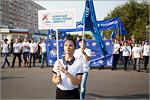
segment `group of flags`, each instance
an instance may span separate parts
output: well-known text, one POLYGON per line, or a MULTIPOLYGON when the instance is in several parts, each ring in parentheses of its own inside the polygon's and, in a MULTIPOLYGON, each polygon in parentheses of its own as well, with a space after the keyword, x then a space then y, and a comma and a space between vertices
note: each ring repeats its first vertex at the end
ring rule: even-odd
MULTIPOLYGON (((100 34, 98 27, 96 16, 94 8, 93 0, 86 0, 85 7, 85 8, 82 19, 81 23, 82 23, 84 27, 83 29, 88 29, 86 30, 91 31, 97 42, 100 48, 100 50, 103 56, 106 56, 107 55, 107 51, 105 47, 105 45, 102 39, 103 37, 103 30, 100 34)), ((121 21, 120 20, 119 33, 119 34, 123 35, 127 35, 127 34, 123 25, 121 21)), ((116 38, 116 29, 115 27, 111 35, 111 38, 116 38)), ((59 36, 62 40, 65 36, 66 38, 66 32, 62 32, 59 36)), ((48 30, 48 33, 47 38, 50 39, 51 31, 52 30, 48 30)))

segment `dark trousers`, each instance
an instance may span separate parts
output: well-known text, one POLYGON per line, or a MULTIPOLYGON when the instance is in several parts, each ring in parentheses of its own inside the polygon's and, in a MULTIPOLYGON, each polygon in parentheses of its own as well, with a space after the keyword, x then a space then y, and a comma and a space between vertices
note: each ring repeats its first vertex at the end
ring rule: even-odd
POLYGON ((80 99, 79 89, 77 88, 73 90, 62 90, 58 88, 56 90, 56 99, 65 99, 63 100, 70 99, 80 99))
POLYGON ((42 59, 40 52, 40 50, 38 50, 38 54, 39 64, 41 61, 41 57, 42 59))
POLYGON ((119 54, 113 54, 113 58, 112 67, 113 69, 117 69, 116 66, 118 62, 119 54))
POLYGON ((19 63, 19 67, 21 67, 21 54, 19 53, 14 53, 13 55, 13 59, 12 66, 14 66, 16 58, 17 57, 18 57, 19 63))
POLYGON ((23 52, 23 54, 24 64, 28 63, 27 62, 27 57, 29 56, 29 52, 23 52))
POLYGON ((124 58, 124 70, 127 70, 127 65, 129 57, 130 56, 123 56, 124 58))
POLYGON ((48 67, 47 56, 46 52, 42 52, 42 61, 41 65, 42 63, 41 67, 45 66, 44 65, 44 61, 45 59, 48 67))
POLYGON ((144 70, 147 70, 147 65, 149 60, 149 56, 144 56, 144 70))
POLYGON ((37 53, 30 53, 29 63, 29 67, 31 67, 31 62, 33 56, 33 66, 35 66, 36 54, 37 53))
POLYGON ((4 62, 2 66, 3 69, 6 63, 7 63, 9 67, 10 64, 7 58, 9 54, 10 53, 3 53, 4 55, 4 62))

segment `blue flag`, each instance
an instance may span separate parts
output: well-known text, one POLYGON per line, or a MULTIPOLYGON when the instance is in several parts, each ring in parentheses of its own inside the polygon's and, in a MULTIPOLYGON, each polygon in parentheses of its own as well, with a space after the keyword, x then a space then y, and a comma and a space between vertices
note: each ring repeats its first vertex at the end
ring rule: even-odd
POLYGON ((116 35, 116 29, 115 27, 111 35, 111 38, 116 38, 115 33, 116 35))
POLYGON ((61 40, 62 39, 67 36, 66 32, 62 32, 60 35, 61 40))
POLYGON ((102 39, 104 36, 103 35, 103 31, 102 29, 101 34, 100 32, 102 39))
POLYGON ((95 38, 100 48, 100 50, 103 56, 106 56, 107 52, 106 47, 105 49, 105 45, 103 41, 99 32, 98 26, 95 13, 94 7, 93 0, 86 0, 85 10, 83 15, 82 22, 84 25, 85 23, 85 29, 88 29, 86 30, 91 31, 95 38))
POLYGON ((50 39, 51 34, 51 30, 50 29, 48 30, 47 39, 50 39))
POLYGON ((120 21, 119 34, 120 35, 127 35, 126 31, 121 21, 120 21))

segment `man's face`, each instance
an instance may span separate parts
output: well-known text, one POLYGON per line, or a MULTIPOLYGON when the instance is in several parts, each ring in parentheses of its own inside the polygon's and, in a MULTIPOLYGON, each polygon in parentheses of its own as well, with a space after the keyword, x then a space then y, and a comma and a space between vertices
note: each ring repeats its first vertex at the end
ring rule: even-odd
MULTIPOLYGON (((82 47, 82 41, 80 41, 79 44, 80 47, 82 47)), ((85 47, 85 42, 83 40, 83 47, 85 47)))

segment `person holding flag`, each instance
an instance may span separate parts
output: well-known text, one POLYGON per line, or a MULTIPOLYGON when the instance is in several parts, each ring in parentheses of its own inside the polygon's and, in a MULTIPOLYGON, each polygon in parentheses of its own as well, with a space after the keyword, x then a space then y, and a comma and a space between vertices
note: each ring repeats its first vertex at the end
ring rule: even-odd
POLYGON ((64 44, 64 47, 65 57, 61 59, 58 59, 55 63, 53 70, 52 82, 57 85, 56 94, 56 99, 80 99, 79 88, 81 82, 83 71, 83 67, 82 69, 81 62, 79 60, 75 59, 74 54, 74 52, 76 48, 76 41, 73 39, 67 39, 64 44))
POLYGON ((83 74, 81 83, 80 88, 80 99, 84 99, 85 97, 86 87, 86 83, 88 75, 88 68, 90 63, 91 55, 91 50, 87 48, 86 47, 86 43, 84 39, 83 41, 83 45, 82 42, 82 38, 81 40, 80 38, 79 43, 80 48, 76 50, 75 49, 74 57, 82 62, 82 65, 84 73, 83 74))

